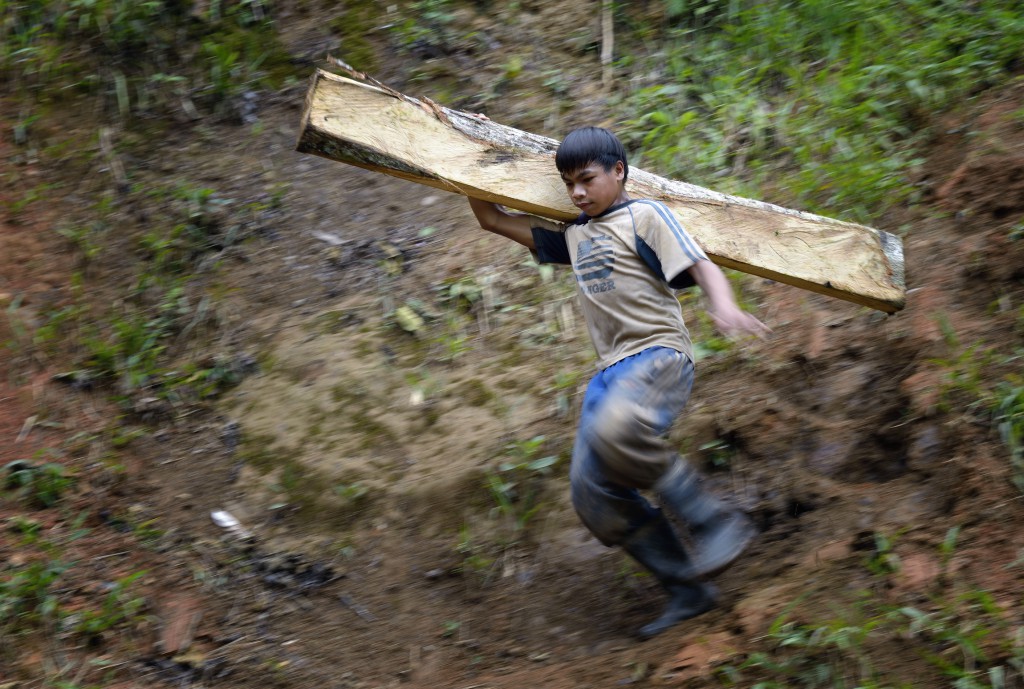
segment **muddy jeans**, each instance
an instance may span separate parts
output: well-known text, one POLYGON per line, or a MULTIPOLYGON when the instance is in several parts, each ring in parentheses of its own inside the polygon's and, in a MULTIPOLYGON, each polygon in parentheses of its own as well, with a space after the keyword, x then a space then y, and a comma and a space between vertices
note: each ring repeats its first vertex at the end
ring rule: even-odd
POLYGON ((652 347, 616 363, 596 374, 589 383, 584 397, 570 472, 571 493, 574 506, 584 525, 605 545, 621 544, 630 534, 657 514, 656 510, 637 490, 652 487, 676 460, 677 454, 664 437, 673 421, 682 411, 689 397, 693 382, 694 365, 686 356, 669 348, 652 347))

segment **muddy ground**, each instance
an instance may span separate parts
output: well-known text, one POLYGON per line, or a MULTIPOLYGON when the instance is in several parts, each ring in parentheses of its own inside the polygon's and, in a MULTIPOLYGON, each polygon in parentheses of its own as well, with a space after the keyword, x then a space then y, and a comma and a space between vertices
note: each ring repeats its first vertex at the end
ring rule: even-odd
MULTIPOLYGON (((80 300, 116 310, 141 261, 131 234, 155 222, 134 192, 121 192, 96 138, 97 120, 50 118, 39 139, 77 138, 85 155, 32 155, 9 136, 17 113, 6 100, 0 154, 7 168, 0 253, 0 299, 7 315, 0 397, 1 461, 50 456, 73 469, 78 480, 59 505, 41 510, 5 494, 0 517, 29 516, 56 540, 87 528, 64 546, 60 600, 69 614, 99 607, 115 581, 144 571, 132 585, 145 604, 131 622, 86 638, 51 626, 5 638, 0 678, 20 687, 50 686, 59 679, 82 686, 589 687, 707 684, 700 674, 766 649, 766 633, 779 616, 814 625, 849 614, 865 591, 892 605, 926 606, 976 588, 989 592, 1009 629, 1023 625, 1021 496, 1011 484, 1008 452, 973 394, 1021 366, 1024 245, 1010 230, 1024 215, 1024 144, 1019 117, 1024 89, 987 94, 941 121, 918 176, 920 200, 881 219, 878 227, 906 235, 908 308, 892 317, 757 278, 739 280, 745 303, 774 330, 767 342, 741 342, 702 359, 689 411, 671 436, 720 493, 748 508, 762 532, 748 553, 719 579, 721 606, 645 644, 632 631, 658 613, 663 598, 656 585, 620 552, 602 547, 579 525, 568 501, 566 474, 577 405, 593 360, 566 272, 540 272, 525 251, 479 232, 462 198, 293 152, 305 83, 259 95, 258 127, 210 118, 174 123, 147 141, 142 123, 114 132, 123 165, 137 187, 183 184, 212 189, 238 217, 245 241, 224 248, 188 282, 193 295, 213 295, 190 338, 173 343, 179 363, 217 357, 238 372, 239 383, 214 399, 181 405, 140 395, 119 405, 108 388, 75 386, 54 377, 75 365, 75 350, 31 346, 32 333, 53 309, 80 300), (106 196, 113 201, 108 246, 92 261, 57 232, 106 196), (216 509, 231 512, 247 533, 228 531, 210 519, 216 509), (410 304, 424 320, 409 333, 393 314, 410 304), (42 182, 52 185, 44 202, 13 204, 42 182), (543 473, 522 466, 547 455, 558 459, 543 473), (961 528, 951 554, 941 549, 952 527, 961 528), (901 566, 876 566, 894 553, 901 566)), ((891 679, 912 686, 946 686, 950 681, 896 640, 871 653, 891 679)), ((513 123, 552 134, 600 112, 597 69, 592 82, 579 82, 579 110, 538 114, 527 105, 513 123)), ((296 55, 332 39, 310 17, 297 17, 286 39, 296 55)), ((9 569, 37 556, 8 529, 0 541, 9 569)), ((428 83, 403 81, 400 66, 386 62, 379 71, 413 93, 431 95, 428 83)), ((698 338, 712 338, 695 298, 686 297, 687 318, 698 338)), ((492 118, 516 110, 512 104, 495 105, 492 118)))

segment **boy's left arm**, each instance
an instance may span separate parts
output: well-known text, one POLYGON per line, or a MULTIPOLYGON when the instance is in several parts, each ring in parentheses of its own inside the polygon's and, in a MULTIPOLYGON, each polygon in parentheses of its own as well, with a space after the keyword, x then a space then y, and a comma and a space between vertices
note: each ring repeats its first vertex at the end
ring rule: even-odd
POLYGON ((719 267, 707 259, 700 259, 688 269, 695 282, 701 287, 710 302, 708 312, 718 329, 725 335, 752 335, 762 338, 772 331, 757 318, 739 308, 735 300, 732 288, 726 277, 719 267))

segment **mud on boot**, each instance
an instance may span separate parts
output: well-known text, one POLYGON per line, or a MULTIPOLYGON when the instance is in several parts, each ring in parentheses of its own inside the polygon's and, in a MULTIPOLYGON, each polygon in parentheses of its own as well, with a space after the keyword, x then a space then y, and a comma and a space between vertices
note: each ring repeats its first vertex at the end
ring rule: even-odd
POLYGON ((663 507, 688 526, 694 539, 694 549, 691 555, 691 565, 694 577, 707 577, 722 571, 738 558, 756 535, 757 531, 752 522, 741 510, 730 506, 703 488, 699 474, 685 462, 678 459, 654 487, 663 507))
POLYGON ((672 526, 659 510, 648 522, 632 533, 622 545, 625 551, 651 572, 669 595, 669 601, 660 617, 638 630, 639 638, 646 639, 661 633, 678 623, 714 608, 718 592, 711 584, 697 580, 697 575, 688 555, 672 526))
POLYGON ((680 622, 697 616, 713 608, 716 604, 718 592, 716 587, 707 582, 695 581, 664 585, 670 597, 661 616, 638 630, 638 636, 645 640, 660 634, 680 622))
POLYGON ((692 554, 692 563, 696 576, 707 577, 721 572, 734 562, 744 551, 756 535, 757 531, 751 520, 741 511, 734 509, 722 512, 708 522, 692 528, 694 547, 692 554))

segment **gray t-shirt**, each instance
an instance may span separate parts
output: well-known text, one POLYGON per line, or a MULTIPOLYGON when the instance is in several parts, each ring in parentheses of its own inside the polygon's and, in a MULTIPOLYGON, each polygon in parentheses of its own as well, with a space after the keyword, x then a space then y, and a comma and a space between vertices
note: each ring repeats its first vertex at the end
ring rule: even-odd
POLYGON ((597 217, 582 216, 574 223, 562 224, 531 216, 536 253, 541 263, 571 264, 576 277, 581 306, 598 358, 598 368, 602 369, 652 346, 670 347, 693 359, 691 340, 683 321, 681 308, 673 290, 695 284, 686 269, 707 257, 671 211, 661 202, 638 199, 611 207, 597 217))

